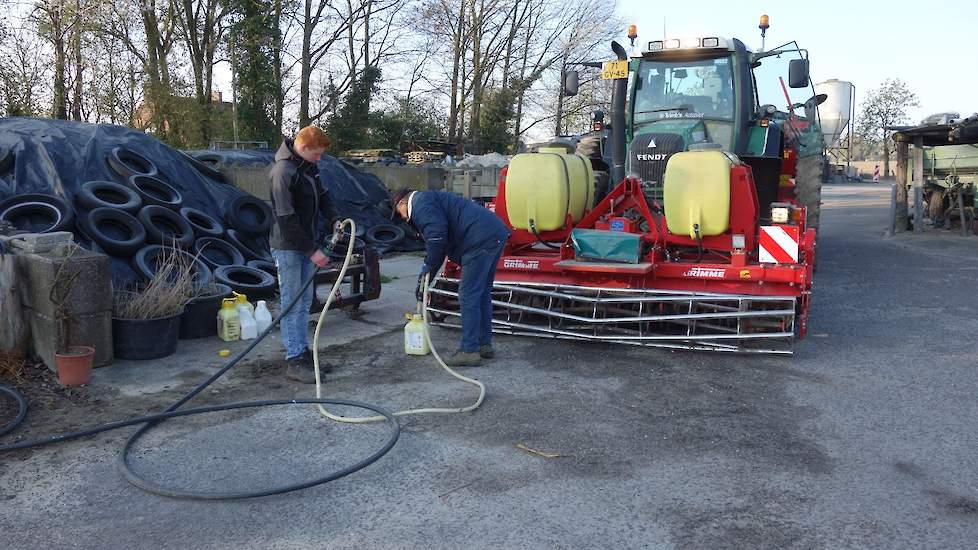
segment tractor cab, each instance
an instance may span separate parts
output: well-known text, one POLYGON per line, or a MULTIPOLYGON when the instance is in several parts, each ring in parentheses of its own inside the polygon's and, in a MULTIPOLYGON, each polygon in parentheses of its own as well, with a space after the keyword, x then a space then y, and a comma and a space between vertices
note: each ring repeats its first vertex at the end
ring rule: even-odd
POLYGON ((811 88, 804 50, 791 43, 766 52, 750 52, 741 40, 718 37, 651 41, 640 56, 629 60, 630 75, 627 98, 625 139, 627 143, 626 173, 641 180, 647 198, 662 201, 667 164, 674 154, 706 145, 732 153, 743 163, 751 167, 762 218, 769 216, 771 204, 793 200, 786 176, 794 173, 793 161, 802 150, 821 153, 816 96, 800 104, 793 103, 789 89, 811 88))

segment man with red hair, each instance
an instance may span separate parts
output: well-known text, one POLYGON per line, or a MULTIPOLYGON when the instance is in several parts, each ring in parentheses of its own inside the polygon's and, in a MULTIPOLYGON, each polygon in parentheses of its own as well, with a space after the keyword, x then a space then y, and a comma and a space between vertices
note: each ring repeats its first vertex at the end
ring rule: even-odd
MULTIPOLYGON (((331 141, 319 127, 307 126, 299 131, 294 140, 285 140, 275 155, 275 163, 270 172, 270 184, 271 200, 276 222, 271 230, 270 245, 277 266, 281 303, 283 307, 296 298, 305 282, 320 268, 328 266, 328 258, 320 248, 319 222, 322 217, 327 223, 323 227, 333 227, 336 216, 319 176, 317 164, 331 141)), ((314 285, 309 285, 292 310, 281 321, 280 325, 286 361, 286 378, 304 383, 314 383, 315 379, 311 352, 308 348, 308 316, 314 296, 314 285)), ((332 365, 320 361, 320 372, 331 372, 332 365)))

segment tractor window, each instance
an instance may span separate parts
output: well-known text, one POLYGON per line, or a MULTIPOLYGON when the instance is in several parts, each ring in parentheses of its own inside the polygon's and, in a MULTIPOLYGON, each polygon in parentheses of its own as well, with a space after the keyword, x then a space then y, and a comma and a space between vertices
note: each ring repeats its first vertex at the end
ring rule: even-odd
POLYGON ((727 57, 712 59, 673 61, 642 61, 635 82, 634 109, 634 122, 643 122, 666 119, 713 118, 732 120, 734 116, 734 98, 732 81, 731 60, 727 57))
POLYGON ((788 87, 788 71, 790 60, 804 58, 796 43, 792 42, 770 51, 778 51, 778 55, 764 57, 753 70, 753 76, 755 83, 758 107, 764 105, 774 105, 778 111, 772 118, 781 122, 786 131, 795 135, 800 147, 799 153, 804 156, 821 152, 822 140, 816 105, 813 101, 814 97, 814 88, 810 84, 807 88, 793 89, 788 87))

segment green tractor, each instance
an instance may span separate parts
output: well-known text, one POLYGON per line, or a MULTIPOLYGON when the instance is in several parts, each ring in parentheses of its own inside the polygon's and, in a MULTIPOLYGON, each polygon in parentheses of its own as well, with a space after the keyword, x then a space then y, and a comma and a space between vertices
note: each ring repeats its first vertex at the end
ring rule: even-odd
MULTIPOLYGON (((715 37, 650 41, 639 55, 629 58, 621 44, 612 43, 618 60, 602 64, 602 78, 615 80, 610 131, 604 135, 601 159, 609 168, 612 187, 629 174, 641 178, 647 197, 661 199, 663 178, 668 160, 674 153, 691 149, 716 148, 732 152, 752 168, 762 219, 768 216, 771 203, 792 200, 807 208, 807 226, 818 229, 821 188, 821 170, 824 148, 817 107, 827 96, 816 95, 810 78, 807 52, 792 42, 767 51, 750 51, 741 40, 715 37)), ((577 94, 577 71, 567 71, 563 91, 567 96, 577 94)), ((762 18, 762 30, 766 30, 766 19, 762 18)), ((581 143, 595 143, 594 137, 581 143)))

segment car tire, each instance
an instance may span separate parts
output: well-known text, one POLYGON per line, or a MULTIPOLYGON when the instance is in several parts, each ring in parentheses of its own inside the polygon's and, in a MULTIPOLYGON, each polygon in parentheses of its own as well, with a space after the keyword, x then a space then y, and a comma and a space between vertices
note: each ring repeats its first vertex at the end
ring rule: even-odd
MULTIPOLYGON (((151 280, 156 273, 157 269, 155 262, 157 256, 165 250, 163 246, 155 244, 151 244, 141 248, 133 255, 131 263, 135 272, 146 281, 151 280)), ((177 250, 177 252, 183 260, 192 263, 196 274, 194 280, 194 284, 198 286, 209 284, 214 281, 213 273, 210 269, 204 262, 182 250, 177 250)))
POLYGON ((405 232, 403 228, 389 224, 379 224, 370 228, 366 231, 365 238, 367 242, 378 245, 391 246, 398 244, 405 238, 405 232))
POLYGON ((118 175, 127 180, 135 175, 156 176, 159 172, 157 167, 151 160, 136 152, 128 148, 120 146, 112 149, 107 156, 107 160, 109 165, 118 175))
POLYGON ((211 156, 207 154, 196 157, 185 154, 196 171, 204 176, 222 183, 226 183, 227 181, 222 173, 214 167, 212 162, 210 160, 211 156))
POLYGON ((124 211, 136 215, 142 206, 142 201, 139 195, 129 187, 118 183, 107 181, 91 181, 83 184, 81 189, 75 196, 75 200, 78 206, 86 210, 94 210, 98 208, 111 208, 124 211))
POLYGON ((266 260, 251 260, 246 263, 247 267, 252 267, 263 271, 277 278, 278 271, 277 270, 277 266, 275 262, 266 260))
POLYGON ((183 202, 182 194, 172 186, 161 179, 157 177, 138 174, 131 177, 127 180, 127 186, 138 194, 144 205, 156 205, 168 208, 177 212, 181 207, 183 202))
POLYGON ((213 270, 226 265, 244 265, 245 259, 241 251, 231 243, 225 240, 214 237, 203 237, 196 240, 194 244, 193 249, 197 256, 213 270))
POLYGON ((244 234, 254 236, 267 235, 274 221, 272 209, 263 201, 250 195, 242 195, 237 197, 230 203, 225 214, 225 220, 229 226, 244 234))
POLYGON ((180 209, 180 215, 190 224, 194 231, 196 238, 213 237, 222 237, 225 231, 224 227, 218 219, 201 210, 188 207, 184 207, 180 209))
POLYGON ((149 205, 142 208, 137 217, 146 230, 147 235, 146 239, 148 243, 170 246, 174 244, 180 248, 185 249, 190 248, 194 242, 194 232, 188 221, 172 210, 158 205, 149 205))
POLYGON ((253 267, 237 265, 218 267, 214 273, 215 281, 228 286, 238 293, 256 297, 266 297, 274 294, 277 284, 276 278, 264 271, 253 267))
POLYGON ((234 229, 227 229, 227 239, 239 249, 243 254, 246 260, 271 260, 271 254, 263 245, 263 243, 247 235, 242 234, 234 229))
POLYGON ((74 224, 74 211, 68 202, 61 198, 53 195, 31 193, 27 194, 14 196, 0 202, 0 220, 6 220, 18 229, 32 233, 46 233, 60 231, 71 231, 74 224))
POLYGON ((79 218, 79 224, 83 232, 109 255, 124 258, 129 258, 145 245, 147 232, 145 228, 138 219, 128 212, 114 208, 102 207, 91 210, 79 218))

